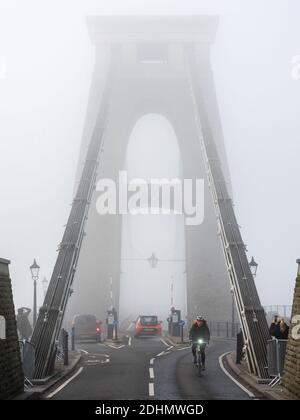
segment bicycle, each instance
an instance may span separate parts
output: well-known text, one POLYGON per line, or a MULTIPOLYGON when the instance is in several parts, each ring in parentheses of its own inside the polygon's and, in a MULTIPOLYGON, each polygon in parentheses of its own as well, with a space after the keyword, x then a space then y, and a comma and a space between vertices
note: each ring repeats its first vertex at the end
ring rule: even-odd
POLYGON ((202 375, 203 367, 204 367, 202 361, 202 355, 205 350, 205 348, 208 343, 206 342, 202 339, 198 339, 194 344, 196 344, 196 365, 198 372, 199 377, 203 376, 202 375))

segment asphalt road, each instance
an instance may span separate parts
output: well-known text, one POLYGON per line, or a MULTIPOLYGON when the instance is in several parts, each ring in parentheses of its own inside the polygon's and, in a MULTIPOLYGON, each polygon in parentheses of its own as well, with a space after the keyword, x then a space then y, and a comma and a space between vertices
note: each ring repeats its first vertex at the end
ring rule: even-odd
POLYGON ((207 349, 207 355, 206 370, 201 378, 198 377, 196 369, 193 364, 190 348, 174 348, 164 339, 157 337, 149 337, 137 339, 131 338, 127 344, 120 344, 84 342, 78 343, 77 348, 81 349, 83 354, 83 360, 80 367, 68 379, 68 384, 66 379, 44 397, 49 399, 72 400, 100 400, 112 400, 161 399, 176 400, 249 399, 249 396, 230 379, 225 374, 222 370, 219 363, 219 356, 228 351, 232 350, 234 342, 223 340, 213 341, 207 349))

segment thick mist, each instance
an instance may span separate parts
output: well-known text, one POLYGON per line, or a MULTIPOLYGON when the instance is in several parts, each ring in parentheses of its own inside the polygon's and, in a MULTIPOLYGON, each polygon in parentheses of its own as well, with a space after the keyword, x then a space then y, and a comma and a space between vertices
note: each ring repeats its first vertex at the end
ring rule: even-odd
MULTIPOLYGON (((29 268, 35 257, 41 268, 38 290, 38 304, 42 305, 43 293, 41 281, 44 276, 50 279, 56 256, 57 245, 61 239, 73 196, 75 176, 94 62, 94 49, 87 34, 86 15, 109 14, 172 15, 219 14, 219 26, 215 42, 211 49, 211 57, 220 113, 231 177, 235 209, 250 256, 254 255, 259 264, 256 282, 263 304, 291 304, 296 270, 295 260, 299 257, 299 190, 300 120, 298 115, 300 107, 300 71, 298 66, 300 53, 300 6, 298 1, 190 1, 69 1, 0 1, 0 256, 11 260, 10 271, 13 283, 15 306, 32 306, 33 286, 29 268)), ((139 219, 129 233, 129 223, 124 225, 124 237, 122 255, 132 258, 136 255, 129 247, 129 236, 147 257, 157 238, 151 236, 151 223, 147 227, 139 219), (135 229, 147 236, 147 244, 135 233, 135 229)), ((154 271, 149 268, 145 276, 149 282, 153 281, 164 301, 158 303, 159 308, 170 303, 169 280, 174 269, 165 266, 154 271), (163 278, 167 279, 163 287, 159 286, 163 278)), ((160 162, 153 166, 154 177, 164 162, 174 162, 174 168, 179 170, 177 150, 173 143, 171 150, 166 147, 161 148, 160 162)), ((137 283, 142 271, 124 258, 122 263, 124 295, 130 277, 137 283)), ((163 245, 167 248, 176 240, 171 235, 173 222, 171 217, 165 228, 166 243, 157 245, 157 253, 163 254, 163 245)), ((178 227, 178 252, 172 254, 184 259, 184 252, 180 245, 181 231, 178 227)), ((127 162, 129 170, 135 159, 138 148, 127 162)), ((161 143, 168 144, 167 135, 161 133, 161 143)), ((130 298, 130 292, 123 303, 125 307, 130 298)), ((139 174, 139 167, 132 172, 139 174)), ((178 283, 181 276, 177 270, 178 283)))

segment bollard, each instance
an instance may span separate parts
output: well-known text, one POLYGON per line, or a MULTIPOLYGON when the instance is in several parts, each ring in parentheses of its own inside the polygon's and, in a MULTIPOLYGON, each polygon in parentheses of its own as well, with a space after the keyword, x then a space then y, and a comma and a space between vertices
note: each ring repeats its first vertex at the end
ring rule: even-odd
POLYGON ((231 337, 233 338, 235 337, 237 333, 236 329, 236 325, 233 321, 231 324, 231 337))
POLYGON ((71 348, 73 352, 75 349, 75 327, 73 326, 71 330, 71 348))
POLYGON ((116 323, 114 326, 114 339, 117 340, 118 340, 118 336, 117 325, 116 323))
POLYGON ((181 343, 183 343, 184 342, 183 337, 183 323, 181 326, 181 343))
POLYGON ((220 324, 221 323, 217 322, 217 335, 219 338, 220 334, 220 324))
POLYGON ((229 338, 229 324, 227 320, 226 325, 226 337, 229 338))
POLYGON ((244 346, 243 338, 243 334, 241 330, 238 334, 237 332, 237 339, 236 356, 236 364, 240 364, 242 360, 243 354, 243 344, 244 346))
POLYGON ((68 351, 68 332, 66 330, 62 329, 63 339, 63 347, 64 361, 64 365, 68 365, 69 364, 68 351))

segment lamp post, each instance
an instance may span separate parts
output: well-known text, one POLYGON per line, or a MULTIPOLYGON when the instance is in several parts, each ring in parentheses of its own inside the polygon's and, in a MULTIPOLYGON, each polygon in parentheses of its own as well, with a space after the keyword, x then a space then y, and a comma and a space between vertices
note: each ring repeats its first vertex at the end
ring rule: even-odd
POLYGON ((174 305, 174 287, 173 278, 173 274, 171 277, 171 309, 174 305))
POLYGON ((157 264, 159 260, 158 259, 153 252, 152 255, 147 259, 149 263, 151 268, 156 268, 157 264))
POLYGON ((252 274, 255 279, 256 276, 258 267, 258 263, 255 261, 253 255, 252 258, 249 264, 250 269, 252 274))
POLYGON ((37 300, 36 289, 37 281, 39 273, 40 267, 36 262, 36 259, 34 259, 34 261, 32 265, 31 264, 30 269, 33 281, 34 281, 34 288, 33 307, 33 327, 34 327, 36 323, 37 313, 37 300))

